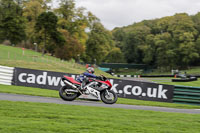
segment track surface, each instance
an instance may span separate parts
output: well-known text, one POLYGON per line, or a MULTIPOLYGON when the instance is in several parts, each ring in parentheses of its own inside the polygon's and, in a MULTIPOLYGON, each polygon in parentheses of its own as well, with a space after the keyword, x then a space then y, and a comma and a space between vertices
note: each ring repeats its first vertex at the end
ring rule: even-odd
POLYGON ((100 107, 118 108, 128 109, 139 110, 148 110, 155 111, 168 112, 185 113, 196 114, 200 114, 200 109, 178 109, 162 107, 143 106, 129 105, 119 104, 115 104, 111 105, 105 104, 101 102, 90 101, 80 100, 76 100, 71 102, 67 101, 63 101, 62 99, 58 98, 42 97, 38 96, 20 95, 16 94, 0 93, 0 100, 17 101, 31 102, 48 103, 64 104, 73 105, 91 106, 100 107))

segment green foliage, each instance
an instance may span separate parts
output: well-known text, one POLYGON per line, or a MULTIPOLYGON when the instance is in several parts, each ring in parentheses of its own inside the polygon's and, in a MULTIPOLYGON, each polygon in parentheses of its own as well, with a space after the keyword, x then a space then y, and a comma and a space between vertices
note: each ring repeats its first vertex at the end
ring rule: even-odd
POLYGON ((24 41, 26 36, 25 33, 25 22, 23 17, 21 16, 22 12, 22 8, 18 5, 12 0, 1 0, 0 3, 0 41, 9 40, 11 41, 11 44, 16 44, 22 41, 23 39, 24 41))
POLYGON ((145 40, 146 36, 150 33, 150 28, 144 25, 139 26, 135 27, 134 26, 134 30, 128 33, 127 34, 125 40, 125 44, 123 49, 125 57, 126 58, 128 63, 143 63, 142 60, 144 56, 144 55, 143 51, 142 53, 143 47, 145 44, 145 40))
POLYGON ((58 16, 58 25, 59 31, 64 37, 66 42, 62 47, 56 48, 56 56, 62 59, 69 60, 73 58, 74 59, 79 62, 80 56, 81 58, 85 51, 86 41, 88 36, 87 35, 85 31, 85 28, 86 30, 88 24, 87 17, 85 14, 85 9, 83 8, 75 8, 75 5, 74 0, 61 0, 60 7, 56 9, 55 8, 55 12, 58 16))
POLYGON ((65 40, 65 44, 63 46, 59 47, 57 47, 55 51, 56 51, 55 53, 56 57, 58 57, 65 60, 70 60, 72 58, 76 59, 74 60, 79 60, 79 57, 82 52, 83 54, 84 48, 83 50, 83 45, 78 41, 76 37, 72 36, 70 36, 70 33, 63 29, 61 29, 59 30, 62 35, 64 36, 65 40))
POLYGON ((25 36, 24 25, 25 27, 24 23, 24 19, 17 16, 18 17, 13 17, 11 14, 10 16, 6 16, 2 21, 2 24, 0 28, 1 30, 1 35, 0 33, 1 40, 10 40, 12 44, 16 44, 20 42, 25 39, 26 34, 25 36), (13 34, 14 33, 16 34, 13 34))
POLYGON ((191 65, 198 65, 200 60, 199 52, 200 48, 200 43, 199 38, 200 30, 199 25, 200 21, 200 17, 199 13, 193 16, 189 16, 185 13, 180 14, 175 14, 174 16, 166 17, 160 19, 150 20, 146 20, 126 27, 114 29, 113 34, 115 38, 116 44, 122 44, 116 46, 123 48, 123 53, 128 63, 144 63, 161 69, 166 70, 181 68, 187 68, 191 65))
POLYGON ((111 33, 105 29, 101 23, 97 22, 95 23, 94 23, 90 33, 89 34, 89 38, 86 43, 86 47, 87 61, 92 63, 96 62, 98 64, 102 62, 102 61, 109 52, 112 47, 113 47, 113 43, 111 33))
POLYGON ((105 58, 104 62, 111 63, 123 63, 124 62, 124 58, 122 53, 120 49, 116 47, 117 48, 112 48, 112 49, 105 58))
POLYGON ((122 29, 118 28, 115 28, 112 33, 113 33, 112 36, 113 34, 113 39, 116 47, 120 48, 121 49, 122 49, 124 44, 123 43, 123 42, 125 38, 125 33, 122 29))
MULTIPOLYGON (((23 15, 26 19, 26 25, 29 25, 26 28, 27 40, 28 40, 32 43, 36 43, 36 35, 37 35, 34 28, 36 23, 37 18, 43 11, 44 13, 46 9, 45 2, 46 1, 40 0, 28 0, 23 3, 23 15)), ((34 47, 34 45, 31 46, 34 47)))
POLYGON ((35 27, 36 32, 37 32, 40 39, 38 42, 43 45, 44 50, 46 50, 52 54, 54 54, 55 50, 54 51, 55 47, 57 47, 62 46, 64 42, 64 38, 63 40, 61 33, 57 31, 57 23, 58 19, 53 12, 44 12, 38 16, 35 27))

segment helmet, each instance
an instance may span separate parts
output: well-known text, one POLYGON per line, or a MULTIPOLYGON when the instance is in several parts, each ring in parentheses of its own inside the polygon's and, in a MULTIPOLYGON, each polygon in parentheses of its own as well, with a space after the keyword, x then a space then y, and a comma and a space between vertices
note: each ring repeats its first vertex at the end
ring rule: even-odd
POLYGON ((90 67, 88 67, 87 70, 88 73, 92 73, 93 75, 94 71, 94 68, 90 67))

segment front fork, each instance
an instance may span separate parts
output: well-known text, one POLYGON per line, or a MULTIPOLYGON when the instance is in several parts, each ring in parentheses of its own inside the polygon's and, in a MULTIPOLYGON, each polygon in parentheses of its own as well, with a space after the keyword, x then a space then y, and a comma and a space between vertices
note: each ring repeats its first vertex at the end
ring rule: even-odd
POLYGON ((106 92, 109 97, 110 93, 109 92, 106 88, 106 92))

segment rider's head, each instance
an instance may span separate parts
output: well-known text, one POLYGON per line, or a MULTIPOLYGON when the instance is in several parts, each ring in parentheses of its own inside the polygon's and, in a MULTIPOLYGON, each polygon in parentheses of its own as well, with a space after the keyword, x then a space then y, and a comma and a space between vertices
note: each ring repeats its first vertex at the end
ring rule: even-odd
POLYGON ((87 70, 87 72, 93 74, 94 72, 94 68, 92 67, 88 67, 87 70))

